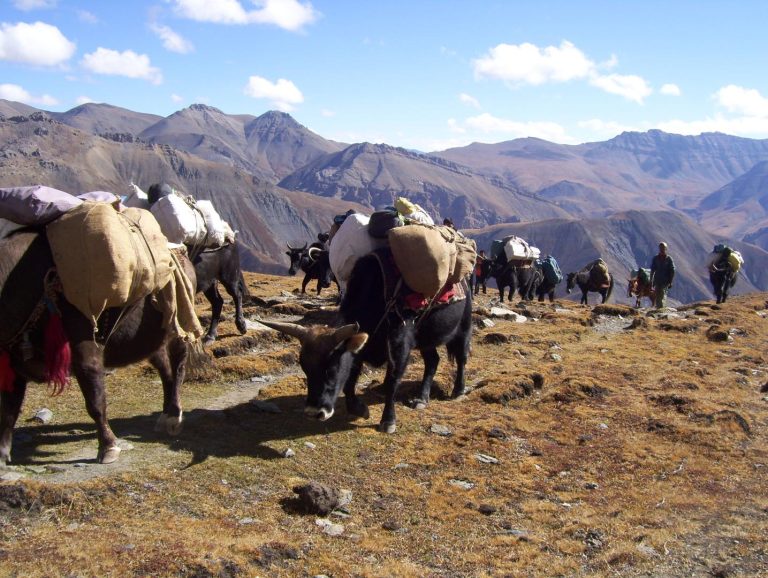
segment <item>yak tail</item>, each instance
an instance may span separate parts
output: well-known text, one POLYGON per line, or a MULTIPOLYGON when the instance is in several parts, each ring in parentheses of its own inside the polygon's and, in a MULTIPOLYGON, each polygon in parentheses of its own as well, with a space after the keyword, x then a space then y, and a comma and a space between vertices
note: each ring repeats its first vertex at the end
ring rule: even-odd
POLYGON ((244 279, 242 271, 239 271, 239 277, 238 282, 240 289, 241 295, 243 299, 250 299, 251 295, 250 294, 249 289, 244 279))
POLYGON ((63 327, 61 316, 55 313, 50 315, 45 331, 44 345, 45 349, 45 376, 52 388, 52 395, 60 395, 69 383, 69 379, 71 367, 71 348, 63 327))

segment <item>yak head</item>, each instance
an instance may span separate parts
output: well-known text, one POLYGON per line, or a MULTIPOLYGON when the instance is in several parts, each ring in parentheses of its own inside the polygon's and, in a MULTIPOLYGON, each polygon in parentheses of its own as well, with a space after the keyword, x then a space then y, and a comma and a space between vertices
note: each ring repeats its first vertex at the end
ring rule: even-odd
POLYGON ((357 356, 368 341, 368 334, 359 331, 359 326, 355 323, 336 328, 322 326, 306 327, 294 323, 268 322, 261 321, 265 325, 288 335, 298 338, 301 344, 299 362, 306 376, 307 392, 305 415, 325 421, 333 415, 336 402, 344 385, 348 381, 357 356))
POLYGON ((289 244, 287 244, 288 250, 286 253, 290 260, 290 264, 288 273, 291 275, 295 275, 299 269, 301 263, 301 259, 307 248, 306 242, 303 247, 297 248, 298 247, 293 247, 289 244))
POLYGON ((568 293, 570 294, 574 288, 576 283, 576 274, 577 273, 573 272, 572 273, 568 273, 567 278, 567 282, 566 286, 567 292, 568 293))

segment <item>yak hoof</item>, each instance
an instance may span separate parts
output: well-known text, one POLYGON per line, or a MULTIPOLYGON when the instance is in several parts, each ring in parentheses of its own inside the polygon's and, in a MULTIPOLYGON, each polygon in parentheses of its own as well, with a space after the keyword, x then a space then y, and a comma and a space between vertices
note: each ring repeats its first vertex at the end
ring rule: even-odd
POLYGON ((177 436, 181 431, 183 426, 182 421, 183 419, 181 411, 178 417, 172 416, 165 413, 161 413, 156 422, 154 431, 158 433, 162 433, 164 432, 171 436, 177 436))
POLYGON ((204 347, 210 345, 215 342, 217 336, 213 335, 207 335, 202 339, 202 344, 204 347))
POLYGON ((396 423, 381 423, 379 426, 379 431, 383 433, 390 434, 392 434, 396 432, 397 428, 396 423))
POLYGON ((113 445, 103 450, 100 450, 97 459, 98 463, 103 464, 109 464, 114 462, 118 460, 121 450, 120 446, 113 445))
POLYGON ((245 319, 241 318, 236 320, 236 326, 241 335, 245 335, 247 332, 247 327, 245 319))
POLYGON ((350 414, 356 417, 367 419, 371 416, 367 405, 363 402, 359 400, 354 401, 349 403, 347 409, 350 414))
POLYGON ((411 400, 411 407, 416 410, 422 410, 426 409, 427 405, 427 401, 426 401, 422 399, 415 399, 411 400))

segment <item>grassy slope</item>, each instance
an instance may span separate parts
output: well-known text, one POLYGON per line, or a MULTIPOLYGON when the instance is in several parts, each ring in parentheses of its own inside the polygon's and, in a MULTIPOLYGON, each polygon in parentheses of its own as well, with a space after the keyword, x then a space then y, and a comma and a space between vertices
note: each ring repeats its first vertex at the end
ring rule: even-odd
MULTIPOLYGON (((134 445, 115 466, 71 466, 96 454, 95 435, 76 388, 51 401, 42 385, 31 388, 16 434, 14 455, 27 479, 0 487, 0 576, 313 576, 513 576, 757 574, 767 566, 768 394, 759 391, 765 380, 766 295, 753 293, 720 307, 707 303, 688 309, 685 319, 649 319, 634 330, 623 329, 633 318, 625 307, 606 311, 626 317, 600 316, 571 302, 532 307, 539 321, 521 324, 497 320, 495 327, 476 331, 467 378, 474 388, 464 400, 450 401, 438 392, 425 412, 398 406, 398 432, 390 437, 374 431, 383 405, 378 385, 384 371, 374 369, 360 380, 372 415, 368 421, 350 421, 342 410, 328 423, 309 421, 302 416, 303 382, 296 366, 297 343, 271 334, 239 338, 230 320, 222 324, 220 346, 235 354, 212 359, 183 388, 187 427, 175 441, 151 431, 161 400, 159 381, 147 365, 120 370, 109 377, 110 422, 118 436, 134 445), (353 491, 348 517, 330 517, 346 527, 340 538, 322 534, 315 517, 297 511, 291 488, 310 479, 353 491), (55 421, 45 426, 24 422, 42 405, 54 409, 55 421), (282 414, 259 413, 248 400, 254 397, 279 404, 282 414), (712 341, 706 331, 713 325, 733 333, 732 342, 712 341), (433 424, 449 425, 453 434, 445 438, 429 432, 433 424), (494 456, 499 464, 480 463, 477 454, 494 456), (252 376, 268 376, 262 392, 252 376), (455 486, 455 479, 473 483, 471 490, 455 486), (290 446, 296 457, 282 457, 290 446)), ((251 293, 265 299, 296 288, 301 279, 248 275, 251 293)), ((293 296, 287 305, 270 308, 251 306, 248 314, 274 318, 278 311, 301 312, 293 296)), ((453 368, 444 360, 436 380, 442 392, 449 392, 453 368)), ((416 357, 406 376, 406 388, 420 379, 421 363, 416 357)))

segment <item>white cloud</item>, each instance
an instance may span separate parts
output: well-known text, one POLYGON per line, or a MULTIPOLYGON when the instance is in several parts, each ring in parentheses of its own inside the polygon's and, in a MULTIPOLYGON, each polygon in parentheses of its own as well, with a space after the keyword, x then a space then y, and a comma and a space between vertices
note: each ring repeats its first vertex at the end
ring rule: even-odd
POLYGON ((459 101, 470 106, 477 109, 481 109, 482 108, 478 100, 470 95, 462 92, 459 96, 459 101))
POLYGON ((762 117, 768 117, 768 99, 764 98, 756 89, 749 89, 733 85, 729 85, 720 89, 715 93, 714 98, 718 104, 730 112, 747 116, 762 117))
POLYGON ((642 105, 645 98, 650 95, 652 91, 643 78, 633 75, 627 75, 612 74, 608 75, 595 75, 590 78, 590 84, 609 93, 618 95, 642 105))
POLYGON ((138 54, 130 50, 120 52, 100 47, 95 52, 86 54, 83 58, 82 65, 88 70, 97 74, 123 76, 130 78, 146 80, 154 84, 162 84, 162 74, 158 68, 151 66, 149 56, 142 54, 138 54))
POLYGON ((40 9, 48 9, 55 8, 57 4, 57 0, 13 0, 13 4, 18 10, 25 11, 30 11, 40 9))
POLYGON ((587 77, 595 65, 581 51, 568 41, 563 41, 559 47, 549 46, 543 49, 529 43, 525 43, 518 45, 500 44, 490 49, 489 53, 484 57, 473 61, 474 73, 477 78, 496 78, 515 85, 527 84, 540 85, 549 82, 564 82, 587 77))
POLYGON ((36 22, 32 24, 20 23, 13 25, 6 23, 0 24, 0 60, 4 60, 42 66, 56 66, 64 63, 75 53, 76 45, 65 37, 57 27, 41 22, 36 22))
POLYGON ((563 143, 570 143, 575 141, 566 132, 562 126, 553 122, 535 122, 531 121, 523 122, 498 118, 486 113, 465 119, 463 128, 486 135, 499 135, 506 139, 535 137, 554 142, 563 143))
POLYGON ((707 118, 703 120, 691 121, 674 120, 658 123, 657 128, 670 133, 688 135, 696 135, 706 132, 717 132, 748 137, 763 138, 768 132, 768 117, 748 117, 728 118, 716 114, 714 118, 707 118))
POLYGON ((77 12, 78 19, 82 22, 89 24, 96 24, 99 22, 99 18, 94 14, 86 10, 78 9, 77 12))
POLYGON ((292 111, 295 105, 301 104, 304 100, 302 93, 293 82, 285 79, 278 79, 275 84, 264 78, 257 76, 251 76, 244 90, 245 94, 254 98, 265 99, 269 100, 277 109, 284 112, 288 112, 292 111))
POLYGON ((0 98, 7 100, 19 102, 32 105, 38 105, 53 106, 58 104, 58 100, 51 96, 46 94, 39 96, 34 96, 22 87, 16 84, 0 83, 0 98))
POLYGON ((660 94, 670 96, 681 96, 682 93, 680 88, 675 84, 668 83, 663 85, 660 89, 660 94))
POLYGON ((90 97, 86 96, 80 96, 75 99, 75 101, 77 105, 81 105, 89 103, 94 102, 90 97))
POLYGON ((165 48, 170 51, 181 54, 186 54, 192 52, 194 48, 191 42, 184 38, 169 27, 167 26, 154 23, 150 25, 151 30, 161 39, 165 48))
POLYGON ((472 62, 476 79, 488 78, 501 80, 514 87, 525 85, 539 86, 548 83, 562 83, 580 80, 588 80, 591 85, 606 92, 618 95, 641 104, 652 91, 644 79, 636 75, 600 74, 598 70, 614 68, 618 63, 617 57, 613 54, 609 60, 601 64, 596 64, 571 42, 565 40, 558 46, 549 46, 541 48, 529 43, 516 45, 500 44, 490 49, 485 56, 472 62))
POLYGON ((298 0, 253 0, 258 9, 246 10, 239 0, 171 0, 175 7, 176 12, 180 15, 194 20, 222 24, 271 24, 290 31, 299 31, 306 25, 311 24, 319 18, 319 13, 315 10, 310 2, 302 2, 298 0))
POLYGON ((171 97, 172 102, 177 103, 177 104, 183 102, 184 100, 185 99, 181 96, 174 93, 175 94, 171 94, 170 99, 171 97))
POLYGON ((336 116, 336 112, 332 110, 328 109, 322 109, 320 112, 321 116, 328 118, 336 116))

